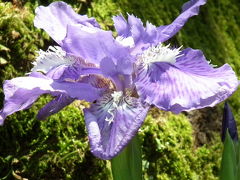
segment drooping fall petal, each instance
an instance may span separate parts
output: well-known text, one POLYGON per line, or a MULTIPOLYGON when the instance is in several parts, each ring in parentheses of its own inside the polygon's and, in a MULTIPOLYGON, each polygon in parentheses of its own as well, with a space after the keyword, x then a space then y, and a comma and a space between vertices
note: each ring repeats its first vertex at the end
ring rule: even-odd
POLYGON ((15 112, 25 109, 29 108, 37 99, 40 95, 45 94, 50 94, 54 96, 61 94, 65 94, 72 98, 80 99, 90 101, 90 102, 96 100, 99 96, 99 90, 86 83, 59 82, 49 78, 40 73, 35 72, 37 73, 33 73, 28 77, 20 77, 5 81, 3 89, 4 89, 5 99, 3 108, 0 112, 0 124, 3 124, 4 119, 9 115, 15 112))
POLYGON ((92 104, 90 109, 85 109, 84 112, 85 120, 87 128, 89 140, 90 140, 91 152, 96 156, 102 159, 110 159, 117 155, 128 143, 135 135, 142 124, 144 120, 148 110, 148 106, 143 104, 137 99, 132 97, 124 98, 116 105, 113 98, 105 96, 98 100, 96 104, 92 104))
POLYGON ((219 68, 213 68, 205 58, 201 51, 188 48, 182 51, 181 56, 177 58, 176 63, 172 64, 167 62, 156 62, 140 66, 137 73, 137 77, 135 83, 139 96, 145 101, 150 104, 153 104, 161 109, 178 113, 182 111, 187 111, 201 108, 209 106, 213 106, 229 97, 237 88, 239 83, 235 74, 229 65, 226 64, 219 68))

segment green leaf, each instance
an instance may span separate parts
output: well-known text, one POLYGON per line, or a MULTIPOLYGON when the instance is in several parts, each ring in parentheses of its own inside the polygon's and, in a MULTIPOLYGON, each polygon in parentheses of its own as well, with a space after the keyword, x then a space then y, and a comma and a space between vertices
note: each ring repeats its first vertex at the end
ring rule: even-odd
POLYGON ((237 172, 236 173, 237 179, 240 179, 240 141, 239 141, 237 142, 236 143, 236 147, 235 145, 236 152, 237 166, 237 172))
POLYGON ((227 130, 226 137, 224 143, 224 148, 222 156, 221 168, 220 173, 220 180, 237 180, 237 164, 236 153, 234 143, 230 136, 228 131, 227 130))
POLYGON ((142 163, 141 152, 141 148, 137 135, 136 135, 124 150, 117 156, 111 160, 111 164, 113 179, 116 180, 142 180, 142 163))

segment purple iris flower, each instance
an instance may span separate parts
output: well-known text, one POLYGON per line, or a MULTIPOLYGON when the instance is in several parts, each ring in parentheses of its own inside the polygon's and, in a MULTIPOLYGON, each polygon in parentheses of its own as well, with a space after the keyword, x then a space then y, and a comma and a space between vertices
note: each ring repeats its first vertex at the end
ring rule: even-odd
POLYGON ((65 2, 55 2, 46 7, 41 6, 36 9, 35 26, 43 29, 60 45, 56 47, 51 47, 46 51, 40 51, 31 73, 26 77, 21 77, 5 81, 4 86, 5 100, 4 107, 0 112, 0 124, 3 124, 4 119, 9 115, 17 111, 29 108, 37 99, 41 95, 47 93, 56 97, 38 112, 38 118, 43 119, 57 112, 77 99, 91 102, 91 107, 83 110, 92 153, 102 159, 111 159, 119 153, 136 134, 144 120, 150 105, 154 105, 160 109, 178 113, 209 106, 213 106, 229 97, 237 88, 239 83, 235 74, 227 63, 219 68, 214 68, 205 58, 201 50, 175 48, 162 44, 176 34, 183 26, 190 17, 198 14, 200 6, 205 4, 207 0, 191 0, 183 5, 181 14, 169 25, 157 27, 147 22, 145 28, 141 20, 130 14, 127 20, 121 15, 113 17, 114 25, 119 36, 114 38, 111 31, 102 30, 95 19, 76 14, 65 2))

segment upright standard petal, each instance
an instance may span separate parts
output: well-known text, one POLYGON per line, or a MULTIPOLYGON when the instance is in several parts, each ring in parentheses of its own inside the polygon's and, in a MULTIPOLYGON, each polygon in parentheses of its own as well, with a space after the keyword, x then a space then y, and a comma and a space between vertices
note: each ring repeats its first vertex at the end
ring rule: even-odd
POLYGON ((113 38, 112 33, 111 31, 106 31, 98 29, 84 27, 80 25, 69 25, 68 28, 67 35, 63 42, 63 48, 66 52, 75 56, 80 57, 86 61, 94 64, 99 65, 101 60, 106 57, 108 57, 116 59, 123 59, 127 55, 128 57, 129 49, 127 48, 122 46, 113 38))
POLYGON ((114 25, 118 33, 117 39, 122 45, 131 47, 132 49, 131 54, 135 55, 139 54, 142 50, 148 48, 149 46, 158 44, 159 42, 163 42, 168 40, 173 36, 182 28, 189 18, 199 13, 199 7, 205 4, 207 0, 190 0, 183 5, 181 14, 174 20, 171 24, 158 27, 158 28, 148 22, 146 24, 146 29, 143 25, 142 21, 138 18, 132 15, 128 15, 128 21, 121 15, 113 17, 114 25), (132 37, 132 42, 131 40, 132 37))
POLYGON ((118 34, 118 36, 123 36, 121 37, 126 38, 130 36, 131 36, 131 32, 130 31, 131 27, 130 26, 126 20, 122 15, 123 14, 117 16, 113 16, 113 19, 112 17, 114 24, 114 26, 118 34))
POLYGON ((116 65, 111 58, 105 58, 101 61, 100 65, 100 69, 101 69, 104 76, 111 79, 114 83, 117 89, 117 90, 124 91, 126 87, 127 88, 131 88, 132 84, 132 78, 133 68, 133 64, 131 60, 126 57, 125 59, 118 59, 116 63, 116 65))
POLYGON ((176 113, 205 107, 209 106, 213 106, 229 97, 237 88, 239 84, 236 76, 230 66, 226 64, 219 68, 213 68, 205 58, 201 51, 188 48, 182 51, 182 52, 174 64, 165 62, 154 62, 147 65, 140 65, 138 68, 137 77, 135 81, 137 91, 140 97, 148 103, 156 105, 158 108, 176 113))
POLYGON ((89 18, 85 15, 80 15, 74 12, 74 11, 70 6, 63 2, 59 1, 60 2, 54 2, 49 5, 48 7, 40 6, 35 10, 36 14, 36 16, 34 20, 34 25, 38 28, 43 28, 60 46, 62 43, 62 41, 66 35, 67 25, 72 24, 81 24, 85 26, 94 27, 100 27, 94 18, 89 18))
POLYGON ((117 155, 128 143, 135 135, 142 124, 144 120, 148 110, 148 106, 143 105, 139 100, 133 97, 122 97, 120 92, 116 92, 110 95, 109 94, 104 96, 100 99, 98 99, 96 103, 91 105, 91 109, 85 109, 84 114, 91 148, 91 152, 96 156, 102 159, 110 159, 117 155))
POLYGON ((198 15, 200 6, 204 5, 207 1, 208 0, 191 0, 187 2, 182 6, 182 11, 181 13, 171 24, 163 26, 158 27, 158 42, 164 42, 166 41, 175 35, 184 25, 188 20, 190 18, 193 16, 198 15))
POLYGON ((138 18, 133 15, 128 15, 128 21, 126 21, 124 17, 121 15, 113 17, 114 25, 118 33, 118 37, 117 38, 118 42, 122 44, 124 46, 133 48, 131 50, 133 55, 137 54, 142 51, 142 49, 149 47, 152 44, 156 44, 158 39, 157 38, 157 29, 155 26, 148 22, 146 24, 146 29, 143 25, 142 21, 138 18))
POLYGON ((11 80, 5 81, 3 89, 4 89, 5 99, 3 108, 0 112, 0 124, 2 124, 5 118, 9 115, 15 112, 25 109, 29 108, 37 99, 40 95, 48 93, 54 96, 61 94, 67 95, 72 98, 81 99, 86 100, 91 102, 95 100, 99 97, 99 90, 86 83, 59 82, 51 79, 45 76, 40 73, 32 73, 30 77, 21 77, 15 78, 11 80))

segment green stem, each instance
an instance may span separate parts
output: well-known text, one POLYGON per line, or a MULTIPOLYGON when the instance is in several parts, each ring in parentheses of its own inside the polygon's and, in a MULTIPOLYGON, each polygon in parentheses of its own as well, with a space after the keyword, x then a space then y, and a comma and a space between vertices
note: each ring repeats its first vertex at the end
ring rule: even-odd
POLYGON ((111 164, 113 179, 116 180, 142 180, 142 165, 141 152, 141 148, 137 135, 131 140, 131 141, 125 149, 117 156, 111 160, 111 164))

